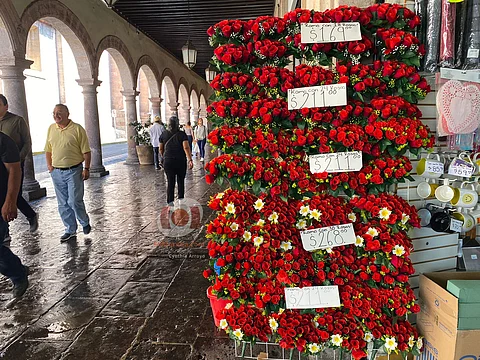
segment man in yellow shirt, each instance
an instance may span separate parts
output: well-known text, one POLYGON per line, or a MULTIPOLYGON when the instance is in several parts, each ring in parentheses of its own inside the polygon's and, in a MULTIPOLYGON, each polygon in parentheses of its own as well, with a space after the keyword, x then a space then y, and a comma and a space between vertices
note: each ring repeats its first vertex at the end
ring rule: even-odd
POLYGON ((63 242, 76 237, 77 229, 77 218, 83 228, 83 234, 90 234, 91 228, 83 199, 84 193, 84 181, 89 178, 89 170, 91 159, 91 152, 85 130, 82 126, 69 119, 69 110, 64 104, 59 104, 54 107, 53 116, 55 123, 50 126, 48 130, 45 148, 47 166, 52 178, 57 198, 59 212, 66 229, 64 235, 59 239, 63 242), (82 167, 84 161, 86 164, 82 167))

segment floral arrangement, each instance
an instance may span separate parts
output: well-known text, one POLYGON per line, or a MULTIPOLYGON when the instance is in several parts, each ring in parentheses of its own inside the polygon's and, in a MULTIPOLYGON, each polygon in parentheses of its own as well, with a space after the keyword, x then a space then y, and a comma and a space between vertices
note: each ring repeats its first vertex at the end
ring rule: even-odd
POLYGON ((203 275, 211 282, 213 293, 220 299, 230 299, 232 303, 216 314, 221 326, 234 340, 276 342, 286 349, 296 349, 307 354, 317 354, 328 347, 348 352, 357 360, 370 355, 367 349, 383 347, 388 353, 419 354, 423 340, 405 317, 420 311, 408 282, 414 271, 410 257, 412 245, 407 232, 420 224, 415 208, 399 197, 390 193, 393 186, 408 179, 412 166, 406 154, 433 147, 434 140, 428 128, 421 121, 421 113, 415 103, 426 96, 430 89, 426 80, 419 75, 417 65, 424 52, 423 47, 412 33, 421 22, 414 13, 398 5, 377 4, 365 9, 345 6, 323 12, 296 9, 281 18, 266 16, 247 21, 233 20, 223 21, 209 28, 210 44, 215 47, 213 63, 220 71, 211 84, 214 94, 207 109, 208 120, 216 126, 207 139, 213 148, 224 152, 205 165, 207 183, 227 184, 227 189, 213 197, 208 205, 217 215, 207 226, 208 249, 211 260, 203 275), (348 100, 346 106, 288 109, 288 93, 289 89, 345 83, 348 100), (362 38, 356 41, 302 44, 300 30, 302 23, 359 22, 362 38), (286 298, 286 287, 337 286, 341 303, 339 307, 303 309, 288 308, 286 298), (335 225, 350 225, 355 234, 348 246, 328 239, 326 245, 309 252, 304 247, 301 232, 335 225), (312 171, 308 159, 311 155, 350 152, 362 152, 361 168, 357 171, 312 171), (285 67, 292 56, 308 60, 291 71, 285 67), (331 70, 318 65, 331 64, 334 56, 338 61, 331 70), (365 61, 374 53, 383 61, 365 61))

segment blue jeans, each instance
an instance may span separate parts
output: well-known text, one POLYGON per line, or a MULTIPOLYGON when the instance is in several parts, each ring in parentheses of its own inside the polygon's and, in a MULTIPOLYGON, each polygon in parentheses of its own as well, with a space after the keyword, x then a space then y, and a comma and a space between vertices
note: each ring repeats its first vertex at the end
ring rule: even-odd
POLYGON ((65 231, 70 234, 75 234, 77 231, 77 219, 83 227, 89 225, 89 218, 86 212, 85 205, 83 200, 84 192, 84 181, 82 175, 83 168, 80 166, 76 168, 68 170, 64 170, 54 169, 51 173, 57 199, 59 212, 66 229, 65 231))
POLYGON ((8 229, 7 224, 0 215, 0 273, 8 277, 15 284, 17 284, 23 280, 26 276, 26 271, 20 260, 9 248, 4 246, 3 243, 5 237, 8 229))
POLYGON ((199 140, 197 141, 199 148, 200 153, 200 157, 203 158, 205 157, 205 151, 206 139, 202 139, 204 140, 199 140))

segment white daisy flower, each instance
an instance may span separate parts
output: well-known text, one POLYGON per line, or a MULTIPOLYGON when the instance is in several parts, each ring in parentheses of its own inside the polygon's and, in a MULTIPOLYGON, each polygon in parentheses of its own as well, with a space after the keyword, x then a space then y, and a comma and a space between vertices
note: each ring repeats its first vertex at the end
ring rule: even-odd
POLYGON ((263 242, 263 238, 262 236, 258 236, 253 239, 254 246, 259 247, 263 242))
POLYGON ((342 344, 343 340, 342 336, 338 334, 335 334, 331 336, 331 340, 332 344, 336 346, 340 346, 342 344))
POLYGON ((363 247, 364 245, 364 238, 358 235, 357 234, 355 242, 355 246, 359 247, 363 247))
POLYGON ((298 229, 304 229, 308 226, 307 225, 306 221, 302 219, 297 222, 296 227, 298 229))
POLYGON ((310 211, 310 217, 313 218, 318 221, 320 217, 322 214, 319 210, 315 209, 310 211))
POLYGON ((366 332, 364 335, 364 341, 369 342, 371 342, 373 340, 373 336, 371 332, 366 332))
POLYGON ((220 325, 219 323, 220 328, 224 330, 228 327, 228 323, 226 319, 222 319, 221 321, 220 319, 220 325))
POLYGON ((302 216, 307 216, 310 212, 310 210, 309 205, 305 205, 307 206, 301 206, 300 211, 299 211, 302 216))
POLYGON ((389 352, 394 351, 397 347, 397 343, 395 339, 396 338, 391 337, 387 337, 385 340, 385 344, 384 346, 387 350, 389 352))
POLYGON ((228 203, 226 206, 225 210, 229 213, 234 214, 235 214, 235 205, 232 203, 228 203))
POLYGON ((244 240, 246 241, 250 241, 252 236, 250 232, 249 231, 245 231, 243 235, 244 240))
POLYGON ((258 199, 254 204, 254 208, 258 211, 259 211, 263 208, 264 204, 265 203, 261 200, 263 199, 258 199))
POLYGON ((242 340, 243 336, 243 332, 239 329, 236 329, 233 333, 233 334, 238 340, 242 340))
POLYGON ((412 336, 411 335, 408 341, 408 344, 410 348, 413 348, 414 347, 416 342, 415 341, 414 337, 412 336))
POLYGON ((279 246, 285 251, 287 251, 292 249, 292 246, 290 242, 288 242, 282 241, 281 245, 279 246))
POLYGON ((405 214, 406 213, 402 213, 402 216, 401 223, 405 225, 410 219, 410 216, 405 214))
POLYGON ((392 212, 389 209, 385 207, 381 209, 380 209, 378 217, 383 220, 388 220, 392 212))
POLYGON ((317 353, 322 349, 317 345, 319 344, 313 343, 308 345, 309 351, 313 354, 317 353))
POLYGON ((276 331, 278 327, 278 323, 277 322, 274 318, 270 318, 269 320, 269 324, 272 330, 272 331, 276 331))
POLYGON ((370 227, 367 232, 367 234, 372 235, 370 236, 375 237, 379 235, 379 233, 377 229, 375 228, 370 227))
POLYGON ((418 349, 421 350, 423 347, 423 338, 421 337, 419 337, 416 344, 418 349))
POLYGON ((273 212, 268 218, 268 220, 272 222, 274 224, 278 224, 278 219, 279 217, 277 213, 275 212, 273 212))
POLYGON ((393 250, 393 254, 397 255, 398 256, 402 256, 405 252, 405 250, 403 246, 399 245, 395 245, 394 249, 393 250))
POLYGON ((352 222, 356 222, 357 221, 357 217, 355 213, 349 213, 348 215, 348 219, 352 222))
POLYGON ((237 231, 239 229, 239 225, 238 224, 234 222, 234 223, 231 224, 230 227, 232 231, 237 231))
POLYGON ((262 226, 266 223, 265 222, 263 219, 259 219, 257 223, 256 224, 257 226, 262 227, 264 227, 262 226))
POLYGON ((325 249, 328 254, 334 253, 333 252, 332 248, 329 247, 325 249))
POLYGON ((220 199, 223 198, 224 194, 224 192, 221 192, 216 195, 216 199, 220 199))

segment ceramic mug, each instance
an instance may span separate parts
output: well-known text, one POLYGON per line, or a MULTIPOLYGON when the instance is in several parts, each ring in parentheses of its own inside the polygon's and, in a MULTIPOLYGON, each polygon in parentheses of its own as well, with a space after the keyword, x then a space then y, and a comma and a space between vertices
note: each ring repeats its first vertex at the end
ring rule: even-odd
POLYGON ((474 223, 477 225, 480 225, 480 209, 476 209, 472 211, 468 214, 474 219, 474 223))
POLYGON ((441 160, 439 154, 428 154, 425 158, 421 158, 417 166, 417 175, 426 178, 437 178, 441 177, 444 172, 444 164, 441 160), (430 155, 434 155, 437 159, 430 159, 430 155), (436 171, 427 171, 427 169, 436 169, 436 171))
POLYGON ((469 213, 465 212, 457 211, 452 214, 452 217, 460 221, 462 221, 463 225, 462 226, 462 232, 467 232, 471 230, 476 224, 474 217, 469 213))
POLYGON ((455 194, 455 193, 454 189, 450 186, 449 185, 449 181, 448 179, 444 179, 444 184, 440 186, 439 185, 435 191, 435 196, 437 200, 444 203, 449 202, 454 198, 455 194))
POLYGON ((457 207, 466 208, 472 208, 476 206, 478 201, 478 195, 475 188, 474 184, 467 182, 463 182, 460 188, 454 188, 454 196, 451 200, 451 204, 457 207), (471 189, 465 188, 465 184, 471 186, 471 189))
POLYGON ((416 190, 419 197, 423 199, 431 198, 435 197, 435 192, 436 190, 439 186, 439 184, 433 183, 434 182, 430 183, 429 182, 430 179, 425 179, 428 180, 420 183, 419 183, 416 190))
POLYGON ((461 152, 458 156, 454 158, 449 165, 448 173, 452 175, 466 177, 470 177, 475 171, 475 166, 469 154, 465 152, 461 152), (458 169, 456 172, 454 168, 458 169))
POLYGON ((417 213, 420 220, 420 225, 421 227, 425 227, 429 225, 431 220, 432 214, 429 210, 425 208, 420 208, 417 213))

